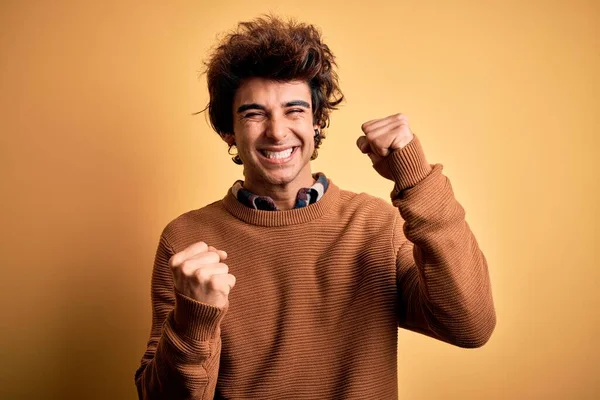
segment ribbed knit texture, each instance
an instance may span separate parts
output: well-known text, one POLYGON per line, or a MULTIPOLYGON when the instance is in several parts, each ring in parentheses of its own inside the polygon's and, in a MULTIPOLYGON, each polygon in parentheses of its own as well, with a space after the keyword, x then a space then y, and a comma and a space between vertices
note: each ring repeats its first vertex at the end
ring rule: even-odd
POLYGON ((465 211, 455 198, 449 180, 442 173, 442 164, 428 164, 416 136, 406 147, 393 153, 374 167, 393 181, 392 204, 367 194, 357 194, 342 190, 332 182, 321 200, 307 207, 284 211, 264 211, 251 209, 242 204, 229 191, 223 200, 184 214, 169 223, 162 233, 156 254, 152 278, 153 321, 148 346, 136 375, 139 398, 148 399, 397 399, 397 327, 413 330, 461 347, 479 347, 488 340, 495 326, 495 315, 486 260, 465 220, 465 211), (168 262, 171 256, 199 240, 228 252, 227 265, 238 280, 229 297, 229 304, 222 309, 201 303, 175 292, 168 262))

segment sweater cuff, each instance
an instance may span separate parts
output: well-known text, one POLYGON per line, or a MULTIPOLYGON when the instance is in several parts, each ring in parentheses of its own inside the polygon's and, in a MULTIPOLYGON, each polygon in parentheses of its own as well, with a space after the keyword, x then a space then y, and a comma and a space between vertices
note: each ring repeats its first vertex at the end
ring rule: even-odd
POLYGON ((396 184, 393 193, 397 194, 403 190, 407 189, 414 186, 426 177, 432 171, 432 166, 428 163, 420 142, 417 136, 413 134, 413 139, 404 147, 395 151, 377 163, 373 166, 377 172, 384 176, 390 176, 396 184))
POLYGON ((199 302, 182 294, 175 290, 174 326, 174 330, 177 334, 194 340, 205 341, 219 337, 220 323, 227 311, 228 306, 221 308, 199 302))

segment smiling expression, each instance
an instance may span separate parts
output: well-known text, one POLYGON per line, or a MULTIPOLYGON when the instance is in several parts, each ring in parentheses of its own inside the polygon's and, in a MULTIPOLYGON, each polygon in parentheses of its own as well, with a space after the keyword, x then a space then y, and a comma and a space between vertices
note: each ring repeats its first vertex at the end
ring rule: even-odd
POLYGON ((287 186, 310 187, 313 181, 310 168, 310 159, 314 150, 314 131, 318 126, 313 124, 313 114, 310 89, 307 83, 303 81, 280 82, 259 78, 252 78, 243 82, 236 92, 233 103, 234 135, 226 135, 225 140, 231 145, 234 139, 238 153, 244 164, 245 186, 256 189, 273 186, 287 186))

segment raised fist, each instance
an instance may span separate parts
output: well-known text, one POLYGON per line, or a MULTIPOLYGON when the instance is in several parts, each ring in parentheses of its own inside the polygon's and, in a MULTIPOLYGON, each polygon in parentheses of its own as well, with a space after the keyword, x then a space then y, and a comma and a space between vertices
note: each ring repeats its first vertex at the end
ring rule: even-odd
POLYGON ((229 267, 222 262, 227 258, 226 252, 207 245, 203 242, 197 242, 171 257, 169 261, 169 265, 173 274, 175 288, 182 294, 200 302, 221 308, 227 304, 228 296, 236 281, 235 277, 229 273, 229 267))
POLYGON ((395 150, 405 147, 414 137, 410 129, 406 115, 400 113, 380 119, 375 119, 364 123, 361 128, 365 135, 359 137, 356 143, 361 152, 367 154, 375 164, 395 150))

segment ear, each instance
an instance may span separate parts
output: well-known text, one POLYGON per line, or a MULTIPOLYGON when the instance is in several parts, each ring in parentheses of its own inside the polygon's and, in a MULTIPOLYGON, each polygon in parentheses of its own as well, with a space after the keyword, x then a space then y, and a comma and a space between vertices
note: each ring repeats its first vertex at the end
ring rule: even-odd
POLYGON ((235 135, 233 134, 224 134, 220 137, 230 146, 231 146, 235 144, 235 135))

